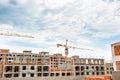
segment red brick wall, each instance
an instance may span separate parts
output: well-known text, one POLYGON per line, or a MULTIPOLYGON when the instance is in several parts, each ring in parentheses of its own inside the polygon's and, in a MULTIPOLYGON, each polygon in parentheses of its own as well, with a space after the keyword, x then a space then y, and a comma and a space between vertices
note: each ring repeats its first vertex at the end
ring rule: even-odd
POLYGON ((120 71, 120 61, 116 61, 116 67, 117 71, 120 71))
POLYGON ((0 49, 0 53, 9 53, 9 49, 0 49))
POLYGON ((120 45, 116 45, 115 47, 114 45, 114 52, 116 56, 119 55, 120 55, 120 45))
POLYGON ((0 63, 0 73, 2 73, 2 63, 0 63))

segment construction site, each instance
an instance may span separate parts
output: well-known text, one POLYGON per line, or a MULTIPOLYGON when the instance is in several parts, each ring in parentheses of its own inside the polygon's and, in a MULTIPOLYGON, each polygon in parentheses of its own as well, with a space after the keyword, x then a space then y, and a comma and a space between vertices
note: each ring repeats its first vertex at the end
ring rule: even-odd
POLYGON ((49 52, 40 52, 37 54, 33 53, 30 51, 23 51, 23 53, 10 53, 9 50, 5 49, 0 49, 0 77, 3 78, 13 78, 34 77, 51 77, 60 76, 58 77, 65 76, 86 76, 91 75, 98 76, 105 75, 105 72, 104 59, 84 58, 80 58, 79 56, 75 56, 69 57, 67 63, 64 56, 61 55, 63 54, 58 54, 50 55, 49 52))
MULTIPOLYGON (((0 49, 0 76, 1 80, 12 80, 10 79, 19 80, 28 80, 26 79, 33 80, 120 80, 119 73, 120 75, 120 43, 116 43, 111 45, 112 49, 113 61, 113 63, 105 63, 105 62, 104 58, 83 58, 78 55, 79 56, 76 56, 68 57, 69 52, 68 49, 71 48, 75 49, 88 50, 92 51, 92 49, 80 48, 78 47, 68 46, 68 41, 67 39, 65 44, 57 44, 57 47, 64 47, 65 49, 65 55, 64 57, 62 53, 56 53, 52 55, 47 52, 42 52, 34 53, 30 50, 25 50, 21 53, 12 52, 11 53, 9 49, 0 49)), ((22 37, 33 38, 32 36, 22 35, 19 34, 15 35, 0 34, 1 35, 13 36, 22 37)))
POLYGON ((0 80, 120 80, 120 0, 0 0, 0 80))

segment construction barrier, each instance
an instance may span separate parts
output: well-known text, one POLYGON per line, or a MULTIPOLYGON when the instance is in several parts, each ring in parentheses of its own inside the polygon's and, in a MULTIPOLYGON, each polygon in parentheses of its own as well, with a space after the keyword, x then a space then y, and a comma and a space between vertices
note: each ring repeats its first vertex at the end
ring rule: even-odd
POLYGON ((110 76, 89 76, 84 78, 86 79, 84 80, 112 80, 112 77, 110 76))
POLYGON ((104 79, 107 80, 112 80, 112 77, 110 76, 104 76, 104 79))

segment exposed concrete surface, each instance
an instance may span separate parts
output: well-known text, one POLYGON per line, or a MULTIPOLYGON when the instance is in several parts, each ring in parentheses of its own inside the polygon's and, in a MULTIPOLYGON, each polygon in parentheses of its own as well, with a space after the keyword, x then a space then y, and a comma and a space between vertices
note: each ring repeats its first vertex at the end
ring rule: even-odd
POLYGON ((114 71, 112 75, 113 80, 120 80, 120 71, 114 71))

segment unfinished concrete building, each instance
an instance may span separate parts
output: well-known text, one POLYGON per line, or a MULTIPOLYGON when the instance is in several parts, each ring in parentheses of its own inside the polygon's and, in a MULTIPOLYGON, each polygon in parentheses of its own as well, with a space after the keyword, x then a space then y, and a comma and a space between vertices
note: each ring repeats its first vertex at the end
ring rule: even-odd
POLYGON ((107 63, 109 62, 105 63, 105 74, 108 75, 112 75, 113 71, 114 71, 113 67, 113 63, 111 62, 107 63))
POLYGON ((113 80, 120 80, 120 42, 116 42, 118 43, 111 44, 112 53, 113 61, 114 70, 113 75, 113 80))
POLYGON ((119 43, 115 43, 111 45, 112 49, 113 62, 114 67, 114 71, 120 71, 120 41, 119 43))
POLYGON ((74 60, 74 65, 73 65, 75 69, 75 73, 76 77, 78 75, 87 75, 85 76, 92 75, 104 75, 105 73, 104 59, 90 58, 79 58, 79 56, 74 56, 72 57, 74 60))
POLYGON ((66 64, 65 60, 65 56, 64 56, 61 54, 56 54, 50 55, 49 52, 46 52, 32 53, 32 51, 23 51, 23 53, 10 53, 8 49, 0 49, 0 78, 15 78, 35 77, 42 77, 61 76, 80 76, 99 75, 103 75, 105 74, 105 70, 104 59, 94 58, 81 58, 78 56, 73 56, 68 58, 68 62, 66 64))

